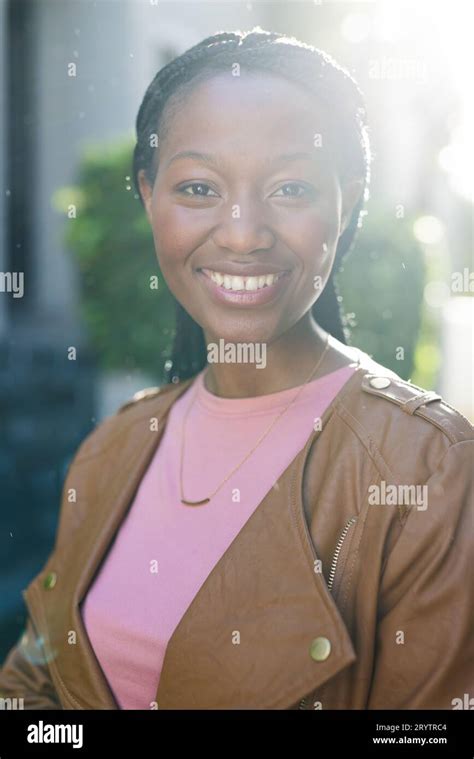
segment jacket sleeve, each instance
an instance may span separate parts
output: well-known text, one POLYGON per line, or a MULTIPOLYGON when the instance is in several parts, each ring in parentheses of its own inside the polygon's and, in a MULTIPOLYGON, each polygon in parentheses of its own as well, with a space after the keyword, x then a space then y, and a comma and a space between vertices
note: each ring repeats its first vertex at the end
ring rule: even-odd
MULTIPOLYGON (((0 668, 0 698, 24 698, 24 709, 63 709, 62 705, 51 676, 41 636, 35 628, 33 620, 28 612, 25 629, 17 642, 10 650, 0 668)), ((83 439, 69 464, 62 490, 61 501, 57 522, 54 547, 43 564, 50 563, 53 555, 68 551, 75 532, 87 517, 87 510, 90 499, 85 495, 78 500, 73 511, 69 506, 67 494, 70 487, 75 487, 74 481, 77 477, 77 465, 85 461, 93 461, 116 429, 117 414, 106 418, 83 439)), ((83 482, 82 490, 85 494, 90 484, 86 472, 81 475, 83 482)))
MULTIPOLYGON (((25 627, 19 639, 10 650, 0 668, 0 699, 24 698, 24 709, 63 709, 61 703, 52 681, 41 638, 28 612, 25 627)), ((67 500, 66 496, 74 466, 81 457, 89 453, 97 436, 96 429, 83 440, 69 464, 62 490, 61 503, 58 516, 54 546, 43 565, 50 561, 53 554, 69 544, 72 533, 84 515, 81 504, 73 511, 67 508, 67 500)), ((106 427, 104 422, 97 430, 106 427)), ((12 708, 7 702, 4 708, 12 708)))
POLYGON ((60 702, 51 679, 41 640, 37 635, 31 619, 28 615, 25 629, 17 642, 10 650, 0 670, 0 699, 12 699, 12 702, 4 701, 1 708, 15 708, 13 699, 24 699, 20 708, 44 710, 63 709, 60 702))
POLYGON ((474 585, 473 580, 474 534, 472 477, 474 457, 474 440, 467 440, 450 444, 436 470, 426 482, 426 506, 412 506, 400 534, 385 563, 380 587, 376 646, 372 682, 367 709, 469 709, 474 707, 474 585))

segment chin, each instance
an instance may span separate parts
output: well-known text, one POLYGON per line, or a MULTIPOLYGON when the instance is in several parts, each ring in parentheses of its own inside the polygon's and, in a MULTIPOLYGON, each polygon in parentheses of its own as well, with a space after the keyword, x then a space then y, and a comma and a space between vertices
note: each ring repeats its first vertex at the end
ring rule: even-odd
POLYGON ((228 342, 248 342, 269 343, 277 337, 276 319, 275 324, 259 325, 255 325, 255 318, 249 318, 247 324, 245 319, 237 323, 226 325, 225 320, 221 320, 215 324, 203 327, 205 334, 212 336, 212 340, 222 339, 228 342))

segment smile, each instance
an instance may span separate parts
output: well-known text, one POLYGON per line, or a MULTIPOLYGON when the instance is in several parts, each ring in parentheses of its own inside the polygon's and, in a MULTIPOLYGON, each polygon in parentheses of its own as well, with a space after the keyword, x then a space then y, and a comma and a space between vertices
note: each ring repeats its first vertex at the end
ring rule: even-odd
POLYGON ((289 271, 285 271, 249 276, 234 275, 205 268, 201 268, 196 271, 206 288, 213 298, 220 302, 238 306, 247 306, 264 304, 274 300, 282 291, 287 283, 289 271))
POLYGON ((208 269, 200 270, 207 276, 211 278, 213 282, 227 290, 238 291, 256 291, 273 285, 285 272, 274 274, 271 273, 258 276, 236 276, 222 273, 208 269))

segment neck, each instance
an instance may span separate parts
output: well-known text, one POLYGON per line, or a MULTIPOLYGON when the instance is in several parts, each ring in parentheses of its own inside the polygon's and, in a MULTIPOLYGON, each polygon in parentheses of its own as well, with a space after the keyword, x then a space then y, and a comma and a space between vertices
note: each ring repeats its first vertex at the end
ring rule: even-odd
MULTIPOLYGON (((325 348, 327 333, 318 326, 309 311, 293 328, 266 345, 265 365, 263 369, 254 363, 208 363, 205 371, 204 382, 207 390, 217 396, 228 398, 256 397, 277 392, 303 384, 321 356, 325 348)), ((313 379, 326 373, 326 361, 330 351, 328 350, 313 379)), ((205 333, 206 344, 213 343, 219 345, 219 339, 205 333)))

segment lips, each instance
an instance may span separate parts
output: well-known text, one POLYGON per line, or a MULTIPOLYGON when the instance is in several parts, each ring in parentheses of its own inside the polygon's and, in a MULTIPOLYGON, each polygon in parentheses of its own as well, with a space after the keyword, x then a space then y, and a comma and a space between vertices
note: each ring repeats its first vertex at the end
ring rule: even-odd
POLYGON ((222 287, 226 290, 237 291, 257 291, 274 285, 285 272, 280 271, 276 273, 267 272, 257 275, 237 275, 221 271, 204 268, 200 270, 218 286, 222 287))
POLYGON ((221 261, 213 261, 206 265, 202 265, 197 269, 205 269, 238 276, 257 276, 269 273, 281 273, 289 270, 280 265, 275 265, 275 263, 258 261, 250 261, 240 262, 232 260, 223 260, 221 261))
POLYGON ((244 275, 222 270, 203 268, 197 270, 198 277, 212 298, 218 302, 236 306, 248 306, 264 304, 276 299, 286 286, 290 272, 281 270, 275 271, 264 271, 260 265, 258 274, 253 273, 244 275))

